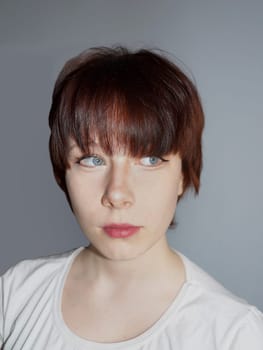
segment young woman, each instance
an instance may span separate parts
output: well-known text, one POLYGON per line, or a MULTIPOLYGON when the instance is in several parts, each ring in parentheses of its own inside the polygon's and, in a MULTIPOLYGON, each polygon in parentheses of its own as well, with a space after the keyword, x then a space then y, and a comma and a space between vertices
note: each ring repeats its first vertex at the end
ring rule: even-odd
POLYGON ((1 277, 0 300, 0 343, 4 349, 108 350, 112 349, 149 350, 173 349, 188 350, 198 349, 207 350, 263 350, 263 316, 256 308, 236 298, 183 255, 169 247, 166 237, 167 228, 172 224, 177 203, 187 189, 191 187, 198 193, 202 161, 201 141, 204 119, 199 96, 193 84, 179 68, 162 55, 146 50, 130 52, 123 48, 97 48, 85 52, 69 61, 62 70, 55 85, 49 119, 50 131, 50 153, 56 180, 65 193, 70 206, 83 232, 89 241, 89 245, 61 255, 22 262, 9 270, 1 277))

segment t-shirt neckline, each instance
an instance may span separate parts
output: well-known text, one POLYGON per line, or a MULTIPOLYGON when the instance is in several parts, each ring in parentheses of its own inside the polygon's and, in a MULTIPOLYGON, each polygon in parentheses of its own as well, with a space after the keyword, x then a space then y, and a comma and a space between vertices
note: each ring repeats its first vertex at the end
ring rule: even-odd
POLYGON ((136 345, 141 345, 152 339, 153 336, 157 336, 162 329, 164 328, 176 311, 186 293, 189 282, 189 273, 184 255, 176 251, 181 258, 184 265, 186 279, 180 290, 170 305, 157 321, 148 329, 139 335, 130 339, 121 342, 105 343, 97 342, 82 338, 74 333, 66 324, 63 318, 62 311, 62 295, 67 276, 76 258, 86 247, 81 247, 74 250, 68 257, 67 261, 64 266, 59 279, 55 293, 54 306, 54 315, 55 321, 63 336, 67 343, 82 350, 103 350, 128 349, 136 345))

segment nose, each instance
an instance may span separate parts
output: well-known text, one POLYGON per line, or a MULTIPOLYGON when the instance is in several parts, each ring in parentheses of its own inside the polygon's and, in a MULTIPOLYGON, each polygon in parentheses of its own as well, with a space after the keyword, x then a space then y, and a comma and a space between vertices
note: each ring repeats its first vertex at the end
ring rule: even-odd
POLYGON ((134 202, 134 197, 130 182, 130 175, 129 168, 127 164, 123 164, 119 165, 112 165, 107 177, 105 189, 102 198, 102 205, 106 207, 118 209, 128 208, 132 206, 134 202))

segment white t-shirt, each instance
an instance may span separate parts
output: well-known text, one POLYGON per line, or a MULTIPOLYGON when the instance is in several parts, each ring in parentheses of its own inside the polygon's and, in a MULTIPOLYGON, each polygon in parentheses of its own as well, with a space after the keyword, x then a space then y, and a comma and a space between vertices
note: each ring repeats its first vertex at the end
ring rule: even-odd
POLYGON ((156 323, 142 334, 130 340, 117 343, 97 343, 83 339, 71 332, 64 322, 61 313, 61 297, 65 279, 74 259, 83 248, 79 248, 75 251, 56 256, 24 261, 9 270, 1 277, 0 284, 0 348, 6 350, 116 350, 120 349, 125 350, 219 350, 263 350, 263 314, 254 307, 235 297, 208 275, 185 257, 181 255, 185 266, 187 279, 180 292, 168 309, 156 323))

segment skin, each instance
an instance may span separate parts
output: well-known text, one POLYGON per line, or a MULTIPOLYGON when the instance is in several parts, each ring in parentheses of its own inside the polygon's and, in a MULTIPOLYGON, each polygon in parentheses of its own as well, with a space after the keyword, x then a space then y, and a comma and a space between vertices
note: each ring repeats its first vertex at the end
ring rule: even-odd
POLYGON ((151 155, 137 159, 131 157, 120 151, 110 156, 106 155, 97 142, 92 145, 92 154, 84 156, 75 143, 71 140, 69 159, 70 168, 66 172, 66 183, 75 216, 83 232, 91 244, 75 260, 65 283, 62 301, 62 311, 65 322, 72 331, 81 337, 100 342, 110 342, 126 340, 141 333, 157 321, 174 299, 185 281, 184 268, 180 259, 167 243, 166 232, 175 212, 178 197, 183 192, 183 178, 181 168, 181 160, 178 154, 170 154, 163 157, 165 161, 151 155), (112 238, 105 233, 103 226, 113 223, 127 223, 140 227, 136 234, 126 238, 112 238), (140 313, 137 312, 140 304, 140 313))
POLYGON ((160 241, 165 240, 165 233, 174 215, 178 197, 182 192, 182 183, 181 160, 179 156, 173 154, 166 156, 164 161, 158 158, 145 157, 140 159, 134 159, 120 152, 110 157, 103 152, 97 143, 93 145, 92 156, 79 160, 83 155, 79 148, 73 143, 69 158, 70 168, 66 172, 66 183, 75 216, 83 232, 97 251, 106 258, 111 260, 126 260, 133 259, 145 252, 160 241), (127 239, 113 239, 108 237, 103 230, 103 226, 112 223, 127 223, 141 227, 139 233, 127 239))

